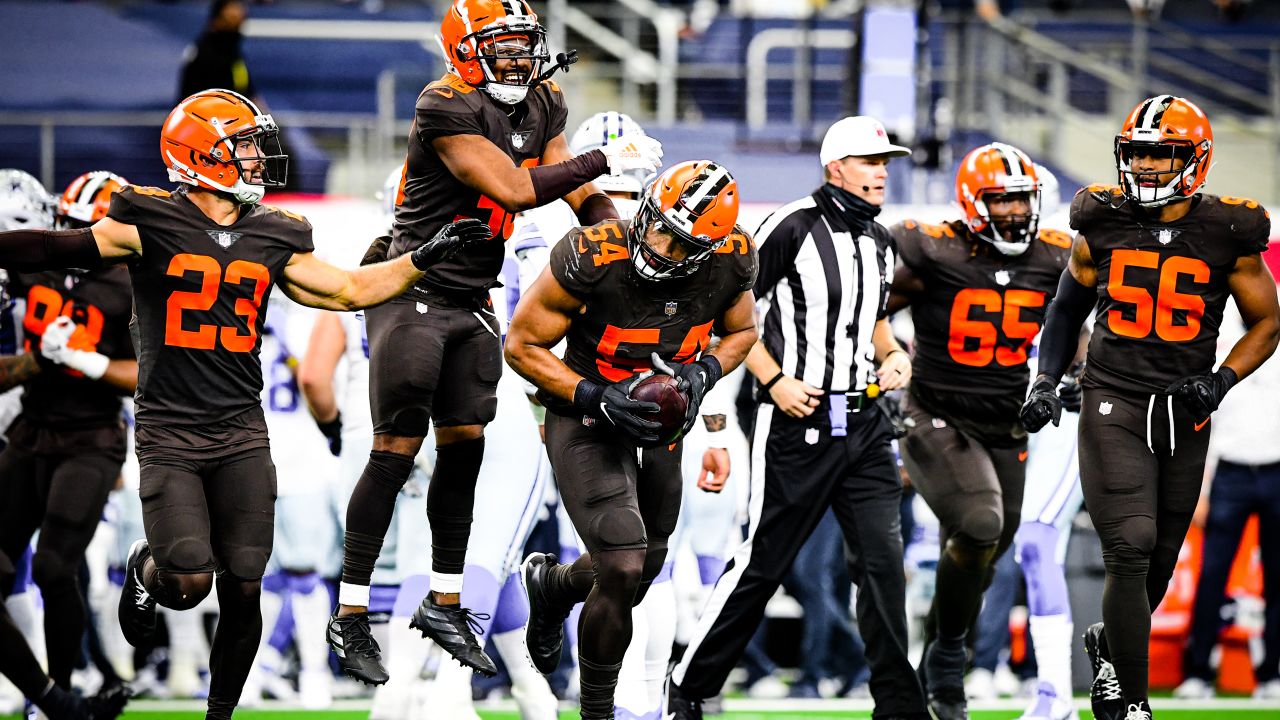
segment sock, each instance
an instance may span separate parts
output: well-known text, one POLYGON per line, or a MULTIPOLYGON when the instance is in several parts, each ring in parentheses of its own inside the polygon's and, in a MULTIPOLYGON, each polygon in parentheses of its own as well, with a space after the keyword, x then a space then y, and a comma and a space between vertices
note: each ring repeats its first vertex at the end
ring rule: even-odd
POLYGON ((1070 700, 1072 693, 1071 648, 1074 632, 1072 620, 1068 614, 1042 616, 1032 615, 1029 620, 1030 632, 1034 648, 1039 680, 1051 684, 1059 698, 1070 700))
POLYGON ((330 610, 328 592, 320 585, 318 576, 313 572, 305 575, 290 577, 292 588, 292 605, 295 621, 294 637, 298 652, 300 668, 302 672, 316 672, 327 669, 329 652, 324 633, 316 631, 326 625, 330 610))
POLYGON ((1107 644, 1121 690, 1126 700, 1148 697, 1149 643, 1151 624, 1151 609, 1147 602, 1146 574, 1115 575, 1108 571, 1104 586, 1102 606, 1107 644))
POLYGON ((622 663, 606 664, 596 664, 584 658, 579 658, 581 693, 580 697, 581 717, 585 720, 611 720, 614 716, 614 695, 622 663))
POLYGON ((932 606, 936 614, 937 637, 944 639, 964 638, 981 602, 982 593, 989 575, 987 564, 974 558, 964 565, 953 557, 956 553, 988 552, 957 548, 958 543, 951 539, 940 556, 936 573, 936 592, 932 606))
POLYGON ((413 457, 382 451, 372 451, 365 469, 352 493, 347 509, 342 580, 339 602, 345 605, 368 606, 368 589, 373 571, 393 515, 397 496, 412 472, 413 457))
POLYGON ((491 638, 510 675, 512 696, 519 708, 521 718, 556 718, 558 701, 548 685, 546 678, 527 661, 527 649, 524 629, 520 628, 504 632, 496 632, 491 638))
MULTIPOLYGON (((475 490, 484 454, 485 439, 481 437, 437 447, 436 461, 427 493, 427 512, 432 534, 432 571, 446 576, 453 575, 461 576, 464 570, 466 550, 471 529, 475 490)), ((438 592, 453 592, 435 585, 433 576, 433 591, 438 592)))
POLYGON ((554 597, 562 601, 566 604, 573 605, 585 601, 594 584, 594 576, 591 554, 581 554, 571 563, 558 565, 551 570, 548 577, 548 587, 554 597))
POLYGON ((206 720, 229 720, 239 700, 245 680, 254 661, 262 632, 262 617, 260 609, 261 580, 241 580, 223 572, 216 582, 220 616, 210 654, 210 686, 206 720))
POLYGON ((0 673, 9 678, 23 695, 28 698, 41 698, 51 686, 51 681, 42 668, 16 623, 4 607, 0 607, 0 647, 4 648, 0 653, 0 673))

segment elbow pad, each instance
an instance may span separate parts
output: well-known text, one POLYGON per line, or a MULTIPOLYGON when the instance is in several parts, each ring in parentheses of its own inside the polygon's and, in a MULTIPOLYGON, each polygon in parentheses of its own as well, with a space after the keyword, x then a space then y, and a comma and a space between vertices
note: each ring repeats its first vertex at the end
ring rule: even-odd
POLYGON ((1097 291, 1078 282, 1068 270, 1064 270, 1060 278, 1057 292, 1049 308, 1041 340, 1039 356, 1039 374, 1048 377, 1056 385, 1074 357, 1078 347, 1080 330, 1097 301, 1097 291))

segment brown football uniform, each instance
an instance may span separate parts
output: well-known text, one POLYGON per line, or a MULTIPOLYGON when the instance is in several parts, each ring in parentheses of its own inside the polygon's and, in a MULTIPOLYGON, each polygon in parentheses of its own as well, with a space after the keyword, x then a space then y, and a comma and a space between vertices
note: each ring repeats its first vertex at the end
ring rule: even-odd
POLYGON ((1215 361, 1216 343, 1226 301, 1229 295, 1228 277, 1240 257, 1265 251, 1271 229, 1268 213, 1254 200, 1201 194, 1190 200, 1192 207, 1185 217, 1165 226, 1136 213, 1130 206, 1112 207, 1120 189, 1108 186, 1094 186, 1078 192, 1071 206, 1070 225, 1085 237, 1097 272, 1098 305, 1083 383, 1088 387, 1105 387, 1141 393, 1159 393, 1184 376, 1211 372, 1215 361))
POLYGON ((891 228, 902 262, 923 282, 924 292, 911 303, 915 331, 913 367, 913 384, 977 395, 1015 395, 1019 400, 1028 383, 1028 351, 1044 323, 1047 309, 1070 255, 1071 237, 1059 231, 1042 229, 1021 256, 1005 256, 979 240, 972 239, 960 221, 935 226, 907 220, 891 228))
POLYGON ((129 265, 134 290, 139 371, 136 407, 141 454, 147 445, 160 445, 199 457, 241 448, 236 437, 215 430, 236 428, 252 435, 265 447, 266 435, 260 404, 262 373, 258 355, 270 290, 293 255, 313 251, 311 226, 303 217, 265 205, 252 206, 233 224, 225 227, 212 221, 179 189, 172 192, 156 188, 129 187, 114 195, 108 217, 138 227, 143 255, 129 265))
POLYGON ((414 289, 430 290, 445 294, 481 295, 493 284, 500 271, 504 255, 503 242, 511 236, 514 217, 495 202, 457 179, 430 144, 435 138, 460 135, 478 135, 491 141, 521 167, 537 166, 548 142, 564 132, 568 112, 560 89, 552 80, 541 83, 530 91, 526 100, 514 108, 500 105, 451 73, 428 85, 419 96, 410 133, 406 165, 396 203, 394 230, 389 258, 412 251, 435 235, 445 224, 469 216, 487 222, 495 238, 488 243, 474 247, 432 267, 414 289))
MULTIPOLYGON (((132 314, 132 296, 128 271, 122 267, 111 267, 90 272, 56 271, 17 275, 10 280, 10 291, 25 297, 26 309, 23 319, 26 352, 38 354, 42 335, 46 328, 60 316, 70 317, 77 326, 67 345, 72 349, 97 352, 114 359, 133 359, 134 353, 129 325, 132 314)), ((123 452, 123 430, 121 424, 121 392, 100 381, 88 379, 76 370, 47 365, 43 372, 24 385, 22 418, 29 423, 54 432, 114 428, 123 452)))
MULTIPOLYGON (((756 247, 748 234, 739 229, 689 277, 659 282, 647 281, 637 276, 625 239, 630 221, 608 220, 594 226, 572 230, 552 250, 549 262, 550 273, 563 288, 586 305, 582 313, 574 317, 567 335, 566 365, 593 382, 612 383, 652 368, 651 353, 657 352, 666 362, 694 362, 718 330, 715 325, 739 295, 752 289, 757 269, 756 247)), ((549 458, 556 473, 567 512, 589 551, 647 547, 642 583, 646 588, 661 568, 669 537, 678 518, 683 482, 680 467, 682 443, 642 450, 639 463, 635 446, 603 423, 588 421, 567 402, 540 392, 539 397, 552 413, 547 419, 546 435, 549 458)))

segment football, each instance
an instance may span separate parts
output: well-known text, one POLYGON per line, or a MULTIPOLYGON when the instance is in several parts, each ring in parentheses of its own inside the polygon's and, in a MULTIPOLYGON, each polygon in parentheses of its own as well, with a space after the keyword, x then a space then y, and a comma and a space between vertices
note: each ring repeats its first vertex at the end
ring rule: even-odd
POLYGON ((661 424, 658 434, 663 444, 674 442, 678 437, 684 423, 688 405, 688 399, 685 393, 678 389, 678 381, 673 377, 663 374, 655 374, 639 382, 631 391, 630 396, 633 400, 656 403, 660 409, 648 416, 661 424))

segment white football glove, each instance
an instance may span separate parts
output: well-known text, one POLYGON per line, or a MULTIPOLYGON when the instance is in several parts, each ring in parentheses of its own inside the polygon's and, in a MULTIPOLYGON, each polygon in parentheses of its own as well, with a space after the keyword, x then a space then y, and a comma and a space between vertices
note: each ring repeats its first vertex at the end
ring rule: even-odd
POLYGON ((615 176, 633 172, 648 174, 655 172, 660 165, 663 154, 660 142, 648 136, 631 134, 620 136, 611 140, 600 149, 607 158, 610 175, 615 176))
POLYGON ((42 356, 54 363, 79 372, 91 379, 99 379, 106 373, 110 360, 106 356, 96 352, 73 349, 66 347, 77 326, 68 316, 61 316, 47 326, 41 337, 40 351, 42 356))

